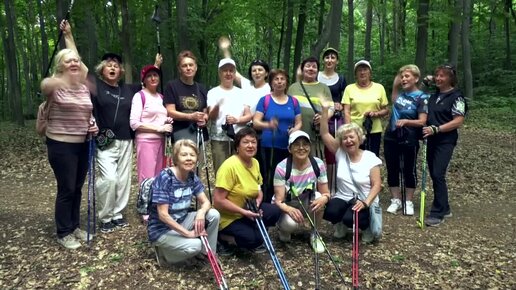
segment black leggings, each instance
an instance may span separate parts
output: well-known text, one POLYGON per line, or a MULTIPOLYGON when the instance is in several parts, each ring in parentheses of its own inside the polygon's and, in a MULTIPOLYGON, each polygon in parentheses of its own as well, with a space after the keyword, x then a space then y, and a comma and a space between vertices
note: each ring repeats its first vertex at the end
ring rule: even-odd
POLYGON ((389 187, 400 187, 400 157, 403 157, 403 175, 405 188, 416 188, 417 184, 416 161, 419 148, 419 144, 413 145, 409 145, 399 144, 395 141, 384 140, 384 154, 387 170, 387 179, 389 187))
POLYGON ((373 152, 378 158, 379 156, 381 142, 381 138, 382 134, 381 132, 379 133, 372 133, 367 136, 365 141, 364 142, 360 147, 360 149, 367 150, 373 152))
MULTIPOLYGON (((349 228, 353 228, 353 219, 354 211, 352 210, 353 204, 347 202, 342 199, 338 198, 332 198, 328 203, 326 207, 322 218, 334 224, 341 222, 349 228)), ((370 224, 370 216, 369 209, 370 208, 359 210, 359 229, 364 230, 368 228, 370 224)))
POLYGON ((429 171, 433 184, 434 198, 430 214, 433 217, 442 218, 451 211, 450 210, 448 196, 448 190, 446 178, 447 169, 452 157, 455 144, 449 143, 441 143, 433 142, 429 138, 427 145, 427 159, 429 171))
POLYGON ((283 149, 266 147, 262 147, 263 157, 262 161, 264 164, 263 168, 264 172, 262 174, 263 180, 263 184, 264 202, 271 202, 272 197, 274 194, 274 189, 273 182, 275 171, 277 164, 289 156, 289 152, 288 149, 283 149))

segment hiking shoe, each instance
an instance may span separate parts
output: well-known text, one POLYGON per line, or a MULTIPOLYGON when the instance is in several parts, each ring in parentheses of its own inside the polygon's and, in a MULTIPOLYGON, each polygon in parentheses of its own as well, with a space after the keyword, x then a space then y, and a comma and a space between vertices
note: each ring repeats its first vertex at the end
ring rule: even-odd
POLYGON ((123 228, 128 227, 129 225, 125 219, 123 218, 119 218, 121 219, 115 219, 110 222, 116 226, 116 227, 123 228))
POLYGON ((451 211, 451 210, 442 217, 447 218, 451 218, 453 215, 451 211))
POLYGON ((406 201, 405 206, 405 215, 409 216, 413 216, 414 214, 414 205, 412 201, 406 201))
POLYGON ((62 238, 58 238, 57 241, 60 244, 64 247, 68 249, 76 249, 80 247, 81 246, 80 242, 76 239, 73 233, 62 238))
POLYGON ((440 224, 444 222, 444 219, 430 216, 428 216, 425 220, 425 224, 428 226, 432 227, 436 227, 440 225, 440 224))
POLYGON ((373 242, 374 240, 374 236, 371 231, 370 228, 366 228, 368 229, 362 231, 362 242, 366 244, 369 244, 373 242))
POLYGON ((315 253, 324 253, 325 250, 324 247, 323 243, 320 237, 318 237, 315 233, 311 233, 310 238, 310 243, 315 253))
POLYGON ((281 242, 285 242, 286 243, 291 241, 291 234, 289 233, 287 233, 278 229, 279 234, 279 238, 281 242))
POLYGON ((110 222, 105 223, 101 223, 100 230, 103 233, 109 233, 114 231, 116 227, 115 224, 110 221, 110 222))
POLYGON ((217 245, 217 253, 220 257, 221 256, 225 257, 234 255, 234 248, 222 242, 218 242, 217 245))
POLYGON ((394 214, 396 214, 397 211, 402 208, 402 204, 400 199, 394 198, 392 200, 391 198, 391 203, 389 207, 387 208, 387 212, 394 214))
POLYGON ((255 254, 261 254, 267 252, 267 251, 266 247, 262 244, 261 245, 253 249, 250 249, 251 252, 255 254))
MULTIPOLYGON (((88 240, 88 234, 86 231, 79 229, 81 228, 76 228, 73 233, 73 234, 75 238, 84 242, 87 242, 88 240)), ((94 235, 93 233, 90 233, 89 238, 90 242, 93 239, 94 235)))
POLYGON ((345 237, 347 233, 347 227, 342 223, 344 222, 339 222, 334 225, 334 230, 335 230, 333 234, 334 237, 340 239, 345 237))

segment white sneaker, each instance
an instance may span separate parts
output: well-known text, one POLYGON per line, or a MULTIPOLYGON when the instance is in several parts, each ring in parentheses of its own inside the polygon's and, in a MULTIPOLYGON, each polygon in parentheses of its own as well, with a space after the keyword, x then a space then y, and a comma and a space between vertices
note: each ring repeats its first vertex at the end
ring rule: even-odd
POLYGON ((324 246, 320 238, 313 232, 312 232, 310 236, 310 240, 313 250, 317 253, 324 253, 325 249, 324 250, 324 246))
POLYGON ((280 230, 281 229, 278 229, 279 235, 279 237, 280 241, 285 242, 286 242, 286 243, 291 241, 291 234, 280 230))
POLYGON ((57 242, 60 244, 64 247, 68 249, 76 249, 80 247, 81 245, 79 241, 77 241, 73 234, 70 234, 60 239, 58 237, 57 242))
POLYGON ((402 207, 401 200, 396 198, 392 198, 394 199, 391 199, 391 203, 389 207, 387 208, 387 212, 394 214, 402 207))
POLYGON ((347 233, 347 227, 342 223, 344 222, 339 222, 335 224, 334 227, 335 230, 333 234, 334 237, 340 239, 345 237, 347 233))
MULTIPOLYGON (((73 234, 75 238, 84 242, 87 242, 88 240, 88 234, 86 231, 79 229, 81 228, 76 228, 73 233, 73 234)), ((90 233, 90 235, 89 239, 92 240, 94 236, 93 233, 90 233)))
POLYGON ((406 201, 405 206, 405 214, 408 216, 413 216, 414 214, 414 206, 412 201, 406 201))

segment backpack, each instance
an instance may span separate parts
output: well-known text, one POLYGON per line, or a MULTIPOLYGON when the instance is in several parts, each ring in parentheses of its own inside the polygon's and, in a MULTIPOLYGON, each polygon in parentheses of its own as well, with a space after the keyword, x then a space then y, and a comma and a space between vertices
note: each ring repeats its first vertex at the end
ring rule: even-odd
POLYGON ((39 136, 45 136, 49 117, 49 109, 50 105, 47 101, 43 101, 38 108, 37 118, 36 123, 36 131, 39 136))
MULTIPOLYGON (((292 156, 288 156, 290 157, 287 157, 287 161, 285 173, 285 183, 286 181, 287 183, 290 178, 292 169, 292 156)), ((316 181, 320 176, 320 169, 314 157, 310 155, 309 158, 312 168, 316 176, 316 181)), ((292 192, 291 194, 292 188, 292 182, 290 182, 290 188, 287 193, 287 195, 285 199, 287 202, 291 201, 292 197, 292 192)))
MULTIPOLYGON (((265 115, 268 107, 271 101, 272 96, 270 95, 272 94, 268 94, 265 96, 264 103, 264 110, 263 115, 265 115)), ((289 95, 288 98, 291 99, 292 99, 294 107, 298 107, 299 106, 299 102, 298 102, 297 98, 293 97, 289 95)))
MULTIPOLYGON (((141 215, 148 215, 150 214, 150 210, 152 203, 152 185, 156 177, 152 177, 148 178, 145 178, 141 183, 139 189, 137 201, 136 206, 137 212, 141 215)), ((171 175, 173 174, 170 168, 166 168, 167 173, 171 175)))

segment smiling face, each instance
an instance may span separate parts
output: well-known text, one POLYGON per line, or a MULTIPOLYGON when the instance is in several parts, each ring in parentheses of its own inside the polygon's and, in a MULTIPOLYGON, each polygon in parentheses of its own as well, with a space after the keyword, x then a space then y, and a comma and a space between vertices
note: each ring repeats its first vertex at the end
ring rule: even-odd
POLYGON ((254 157, 257 151, 257 140, 254 136, 248 135, 246 135, 240 139, 237 149, 237 155, 244 160, 249 160, 253 157, 254 157))
POLYGON ((314 82, 315 82, 317 77, 318 71, 318 67, 316 62, 306 62, 304 66, 302 68, 303 77, 303 81, 307 83, 314 82))
POLYGON ((337 55, 333 53, 330 53, 326 55, 323 60, 326 69, 329 69, 334 71, 339 62, 338 59, 337 55))
POLYGON ((289 148, 289 152, 292 154, 293 158, 300 160, 304 160, 308 158, 311 150, 311 144, 309 140, 307 138, 303 137, 299 137, 291 144, 289 148))
POLYGON ((226 64, 219 69, 219 76, 221 83, 222 86, 226 88, 231 88, 233 87, 233 83, 235 76, 235 68, 234 66, 230 64, 226 64))
POLYGON ((175 158, 174 163, 177 168, 183 171, 187 172, 195 170, 197 159, 197 153, 192 147, 183 145, 179 147, 179 149, 175 154, 175 158))
POLYGON ((347 153, 351 153, 358 150, 361 143, 360 139, 356 131, 354 130, 349 130, 345 132, 344 132, 342 136, 341 146, 347 153))
POLYGON ((156 90, 159 84, 160 80, 160 78, 158 72, 154 71, 149 71, 145 76, 143 83, 144 83, 144 87, 152 91, 156 90))
POLYGON ((436 87, 440 90, 444 91, 453 87, 452 81, 451 70, 441 69, 440 69, 435 72, 434 78, 436 87))
POLYGON ((253 65, 251 68, 251 73, 253 80, 254 83, 257 84, 262 84, 265 82, 267 75, 267 73, 264 67, 260 65, 253 65))
POLYGON ((63 56, 62 67, 62 72, 64 73, 66 72, 72 74, 79 74, 80 72, 81 59, 74 53, 69 53, 63 56))
POLYGON ((193 59, 189 57, 183 57, 179 64, 179 71, 181 78, 183 78, 187 80, 193 80, 196 74, 197 70, 197 65, 194 59, 193 59))
POLYGON ((114 83, 118 82, 121 76, 121 72, 120 65, 117 60, 111 59, 107 59, 109 60, 106 60, 102 70, 102 79, 107 82, 110 83, 114 83))
POLYGON ((404 91, 410 92, 413 91, 417 90, 417 84, 419 80, 419 77, 415 76, 410 70, 404 70, 400 75, 401 81, 401 85, 404 91))

